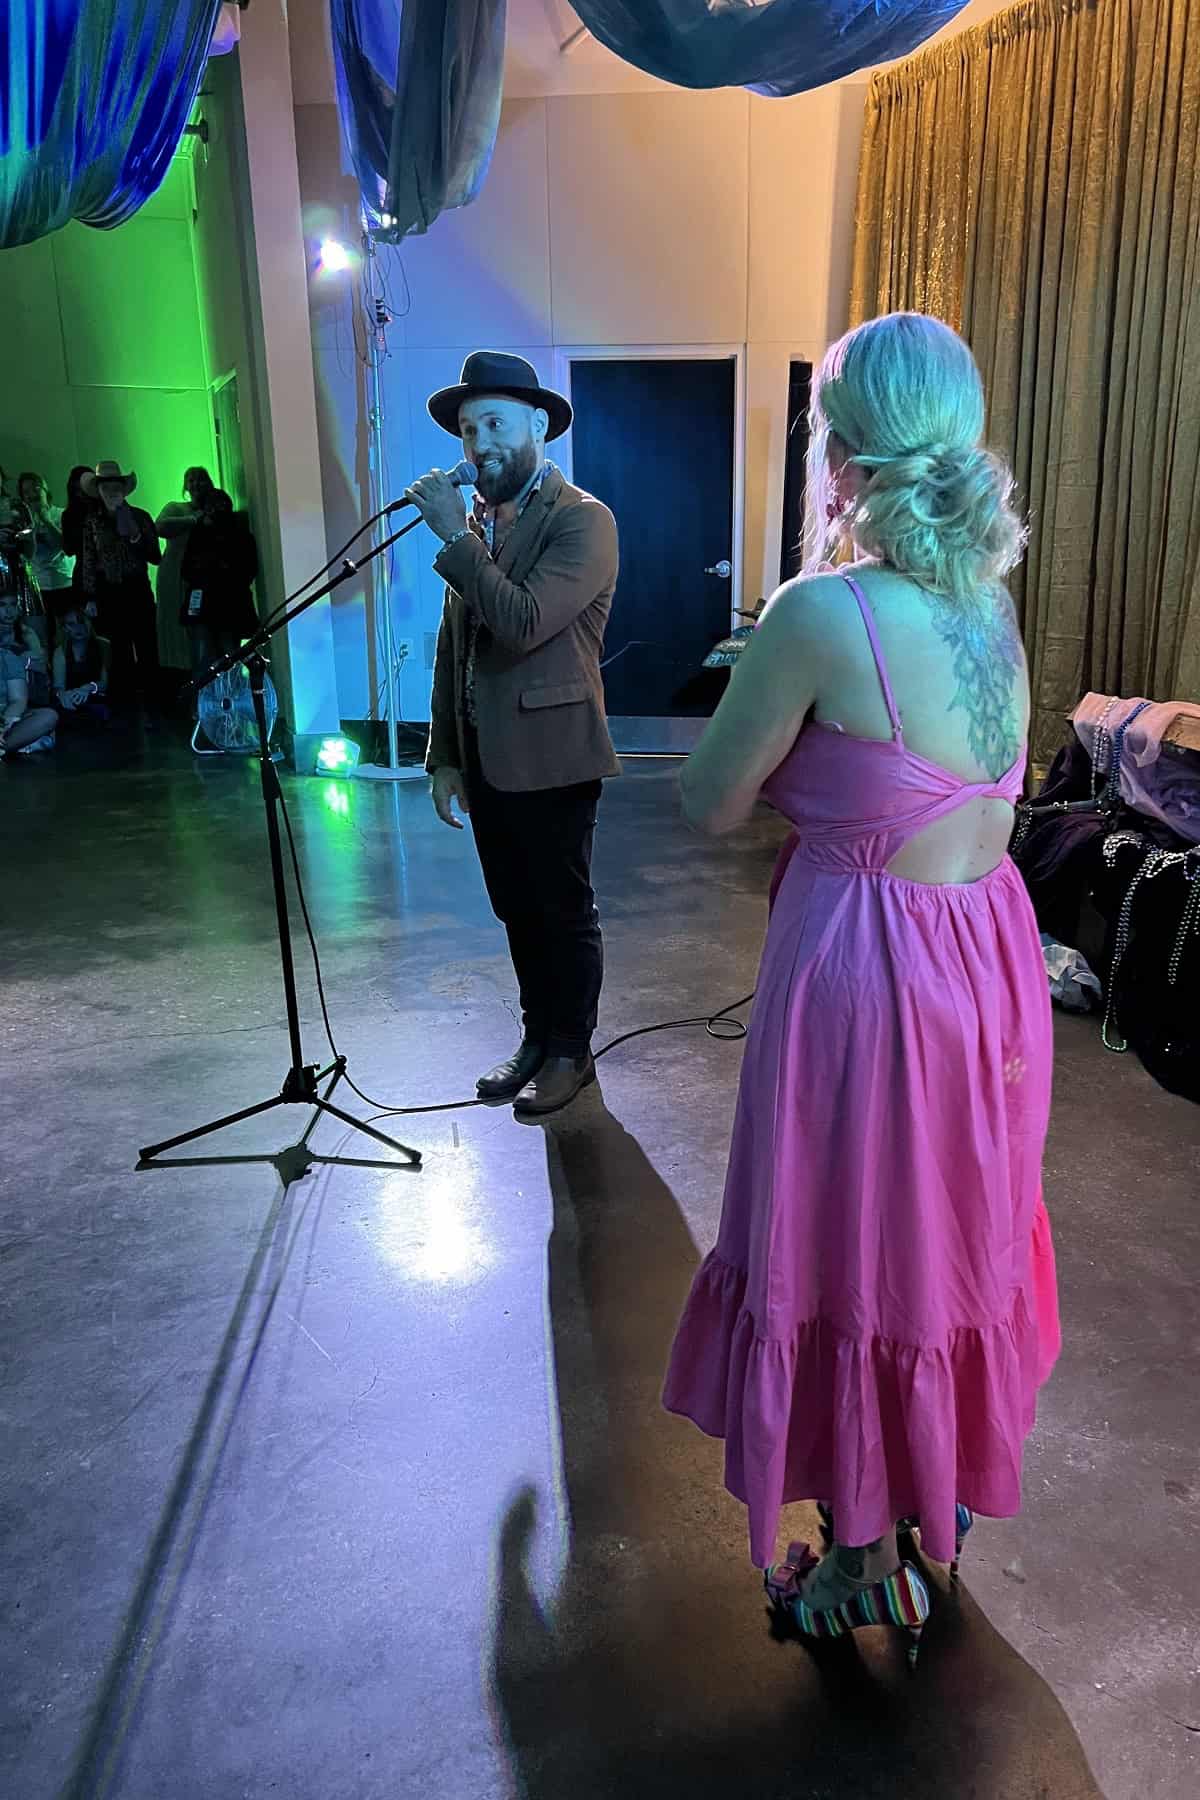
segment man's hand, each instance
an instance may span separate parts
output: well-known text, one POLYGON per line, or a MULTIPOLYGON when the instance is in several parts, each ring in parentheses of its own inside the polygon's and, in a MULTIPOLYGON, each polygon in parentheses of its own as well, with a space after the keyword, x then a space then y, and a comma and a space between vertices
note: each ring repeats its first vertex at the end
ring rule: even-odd
POLYGON ((432 776, 432 799, 437 814, 444 824, 458 830, 463 829, 462 821, 453 813, 452 804, 455 800, 464 815, 470 811, 463 774, 457 769, 447 766, 438 769, 432 776))
POLYGON ((447 474, 436 469, 412 483, 405 496, 415 503, 424 521, 445 543, 465 528, 467 521, 466 505, 462 490, 454 485, 447 474))

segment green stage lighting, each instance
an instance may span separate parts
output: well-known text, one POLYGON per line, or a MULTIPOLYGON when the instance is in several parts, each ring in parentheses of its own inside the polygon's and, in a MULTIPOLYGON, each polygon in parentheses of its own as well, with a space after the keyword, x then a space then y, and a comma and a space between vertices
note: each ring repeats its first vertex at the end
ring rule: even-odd
POLYGON ((346 737, 326 737, 321 741, 316 760, 316 773, 338 776, 348 776, 354 773, 360 759, 360 746, 346 737))

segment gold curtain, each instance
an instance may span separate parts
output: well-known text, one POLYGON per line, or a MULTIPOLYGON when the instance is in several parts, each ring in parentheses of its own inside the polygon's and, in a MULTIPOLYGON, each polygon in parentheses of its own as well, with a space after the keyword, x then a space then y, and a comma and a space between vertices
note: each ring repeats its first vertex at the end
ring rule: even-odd
POLYGON ((860 175, 852 298, 854 321, 899 308, 939 315, 964 333, 975 351, 989 395, 989 439, 1010 456, 1030 514, 1030 544, 1012 587, 1030 659, 1034 701, 1033 758, 1047 762, 1062 741, 1063 719, 1086 689, 1170 699, 1200 694, 1200 0, 1031 0, 874 78, 869 92, 860 175))

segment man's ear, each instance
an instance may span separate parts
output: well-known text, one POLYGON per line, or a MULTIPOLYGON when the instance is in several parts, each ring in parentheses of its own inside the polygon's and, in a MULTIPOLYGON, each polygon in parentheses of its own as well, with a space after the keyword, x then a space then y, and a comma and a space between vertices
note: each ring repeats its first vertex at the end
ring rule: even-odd
POLYGON ((532 422, 532 434, 537 441, 544 443, 549 423, 549 415, 543 408, 534 408, 532 422))

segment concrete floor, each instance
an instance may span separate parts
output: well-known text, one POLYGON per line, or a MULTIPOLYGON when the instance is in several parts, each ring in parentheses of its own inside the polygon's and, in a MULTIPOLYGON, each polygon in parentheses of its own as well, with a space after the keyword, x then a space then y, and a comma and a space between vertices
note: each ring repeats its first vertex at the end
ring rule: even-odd
MULTIPOLYGON (((286 1187, 271 1159, 302 1132, 303 1114, 274 1112, 194 1148, 205 1161, 135 1174, 137 1147, 275 1091, 288 1063, 253 766, 197 764, 164 737, 90 770, 80 749, 0 767, 4 824, 3 1141, 2 1792, 16 1800, 79 1796, 430 1800, 789 1797, 799 1800, 1191 1800, 1200 1790, 1197 1211, 1200 1111, 1159 1091, 1133 1060, 1105 1054, 1093 1022, 1062 1019, 1047 1190, 1058 1243, 1066 1345, 1029 1452, 1025 1518, 976 1528, 960 1600, 939 1604, 915 1681, 905 1678, 895 1637, 871 1632, 824 1655, 772 1640, 747 1556, 743 1512, 720 1487, 720 1450, 656 1404, 666 1349, 691 1273, 715 1232, 739 1051, 695 1031, 637 1040, 603 1062, 601 1084, 550 1128, 520 1128, 505 1109, 440 1112, 401 1122, 427 1159, 419 1176, 376 1166, 369 1142, 324 1121, 313 1142, 329 1159, 286 1187)), ((362 1086, 404 1105, 454 1098, 513 1040, 510 977, 466 839, 436 825, 421 788, 287 780, 335 1023, 362 1086)), ((778 823, 711 847, 678 824, 670 767, 643 763, 607 796, 597 865, 610 945, 602 1034, 723 1005, 751 988, 778 823)), ((312 985, 302 958, 307 1055, 322 1053, 312 985)))

